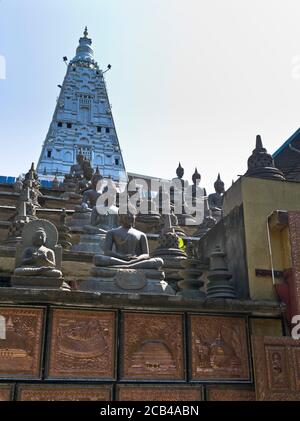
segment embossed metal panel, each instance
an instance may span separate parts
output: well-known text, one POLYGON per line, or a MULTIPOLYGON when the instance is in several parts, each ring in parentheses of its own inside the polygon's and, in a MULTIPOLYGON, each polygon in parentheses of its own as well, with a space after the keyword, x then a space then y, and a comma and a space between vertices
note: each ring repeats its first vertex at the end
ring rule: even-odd
POLYGON ((177 380, 184 379, 184 359, 183 324, 182 315, 139 313, 129 313, 124 313, 123 328, 123 333, 122 337, 123 341, 121 360, 122 365, 121 374, 121 379, 160 380, 177 380))
POLYGON ((257 400, 268 401, 273 401, 300 400, 300 341, 285 337, 278 338, 268 337, 256 337, 252 337, 255 378, 257 400))
POLYGON ((110 379, 114 378, 115 356, 115 313, 107 311, 94 311, 54 309, 52 315, 50 346, 49 348, 50 352, 47 378, 96 379, 110 379))
POLYGON ((43 340, 43 319, 44 309, 37 308, 0 307, 0 378, 11 378, 20 379, 24 378, 33 379, 39 379, 41 368, 41 352, 43 340))
POLYGON ((210 401, 256 401, 254 389, 248 388, 241 388, 233 387, 229 385, 223 386, 207 386, 207 399, 210 401))
POLYGON ((202 387, 182 386, 171 386, 153 385, 149 386, 141 385, 119 385, 117 391, 117 399, 120 401, 177 401, 201 401, 203 396, 202 391, 202 387))
POLYGON ((3 401, 10 401, 12 400, 13 388, 15 386, 8 384, 0 384, 0 402, 3 401))
POLYGON ((99 386, 81 385, 49 385, 42 384, 38 385, 19 385, 17 395, 19 401, 111 401, 111 391, 112 387, 108 385, 99 386))
POLYGON ((190 320, 191 361, 191 372, 192 380, 248 380, 250 376, 249 369, 248 353, 246 331, 246 324, 244 319, 235 317, 226 317, 191 315, 190 320))

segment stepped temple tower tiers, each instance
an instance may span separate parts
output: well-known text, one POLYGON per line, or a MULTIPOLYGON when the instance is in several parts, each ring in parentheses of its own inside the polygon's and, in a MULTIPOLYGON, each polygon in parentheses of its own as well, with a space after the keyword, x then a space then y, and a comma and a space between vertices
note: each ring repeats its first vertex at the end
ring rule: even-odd
POLYGON ((80 38, 75 57, 68 63, 67 72, 62 85, 58 85, 60 92, 50 127, 43 146, 38 165, 37 170, 41 178, 49 177, 49 180, 53 180, 53 175, 62 176, 69 173, 72 165, 76 164, 76 158, 81 150, 85 159, 89 160, 94 170, 98 166, 101 173, 104 177, 111 176, 113 180, 118 181, 126 178, 125 168, 108 97, 103 73, 94 58, 94 53, 91 46, 92 41, 88 36, 87 28, 85 28, 84 36, 80 38))

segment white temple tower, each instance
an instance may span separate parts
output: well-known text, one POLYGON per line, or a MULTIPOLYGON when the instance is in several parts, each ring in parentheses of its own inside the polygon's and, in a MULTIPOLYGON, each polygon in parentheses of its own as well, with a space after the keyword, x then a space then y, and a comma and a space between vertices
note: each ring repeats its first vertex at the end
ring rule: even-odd
POLYGON ((75 163, 77 155, 80 149, 84 156, 89 159, 93 168, 99 167, 101 175, 105 177, 111 176, 114 180, 118 181, 126 179, 126 173, 112 114, 102 70, 94 59, 94 53, 91 46, 92 41, 88 36, 87 28, 85 28, 84 36, 80 38, 74 59, 69 62, 67 70, 49 129, 42 149, 37 168, 40 178, 50 179, 55 175, 62 176, 69 172, 71 165, 75 163))

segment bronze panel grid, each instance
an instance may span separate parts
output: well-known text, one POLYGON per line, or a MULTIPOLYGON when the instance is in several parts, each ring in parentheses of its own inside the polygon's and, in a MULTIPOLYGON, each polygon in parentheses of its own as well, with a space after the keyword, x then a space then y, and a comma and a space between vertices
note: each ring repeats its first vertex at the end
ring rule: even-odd
POLYGON ((123 312, 122 329, 121 372, 121 380, 158 380, 162 381, 167 380, 175 381, 185 380, 184 343, 183 314, 130 312, 123 312))
POLYGON ((287 337, 266 337, 252 336, 254 367, 257 400, 264 401, 279 401, 300 400, 300 341, 287 337))
POLYGON ((44 323, 44 308, 16 307, 0 307, 0 378, 11 379, 41 379, 41 362, 44 334, 43 327, 44 323))
POLYGON ((5 401, 11 401, 13 397, 14 384, 0 384, 0 402, 5 401))
POLYGON ((256 400, 254 388, 236 387, 229 385, 211 385, 207 387, 206 392, 208 401, 254 401, 256 400))
POLYGON ((17 400, 22 401, 111 401, 112 397, 112 385, 101 385, 97 386, 91 385, 60 385, 42 384, 28 385, 22 384, 17 386, 17 400))
POLYGON ((77 379, 106 380, 115 378, 116 311, 78 310, 52 309, 51 327, 50 330, 50 342, 48 346, 47 373, 47 379, 77 379))
POLYGON ((213 316, 189 315, 190 349, 191 381, 250 381, 250 372, 248 350, 247 330, 246 319, 244 318, 225 316, 213 316))
POLYGON ((203 390, 202 386, 196 386, 164 385, 140 385, 117 385, 117 401, 145 401, 149 402, 162 401, 203 401, 203 390))

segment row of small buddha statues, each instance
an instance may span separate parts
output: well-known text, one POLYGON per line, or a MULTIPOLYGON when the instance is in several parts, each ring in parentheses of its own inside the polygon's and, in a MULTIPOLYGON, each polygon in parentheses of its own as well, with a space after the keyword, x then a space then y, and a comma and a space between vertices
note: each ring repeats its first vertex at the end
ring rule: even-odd
MULTIPOLYGON (((113 290, 132 290, 147 289, 152 292, 174 293, 164 280, 165 276, 163 270, 164 261, 162 257, 150 257, 147 235, 135 227, 135 222, 140 218, 143 222, 143 216, 134 208, 129 206, 125 211, 117 207, 117 199, 120 195, 112 179, 107 179, 107 185, 103 188, 103 180, 98 168, 93 175, 89 172, 90 184, 86 183, 87 172, 88 167, 80 154, 76 163, 71 169, 69 176, 65 178, 65 183, 71 180, 78 186, 77 192, 81 191, 82 195, 81 204, 76 206, 74 215, 79 214, 86 214, 85 224, 83 232, 92 236, 102 235, 104 239, 103 249, 96 252, 93 260, 94 265, 91 271, 91 278, 81 283, 80 288, 87 290, 110 290, 113 284, 113 290), (111 204, 104 203, 105 211, 99 213, 98 199, 108 191, 115 192, 115 199, 111 204)), ((62 255, 61 246, 58 245, 58 234, 55 226, 48 221, 39 220, 35 217, 24 225, 22 235, 22 243, 17 247, 16 258, 16 267, 12 282, 12 286, 23 286, 70 289, 64 281, 61 269, 62 255)), ((174 199, 174 192, 170 191, 170 212, 166 215, 161 214, 161 209, 154 209, 155 216, 160 219, 163 225, 168 226, 167 230, 162 229, 163 237, 177 241, 177 234, 180 230, 177 218, 173 211, 174 199)), ((212 203, 211 211, 207 205, 206 219, 213 220, 212 211, 221 212, 222 198, 224 190, 224 184, 219 177, 215 184, 216 193, 208 197, 205 204, 212 203)), ((193 198, 197 197, 201 177, 196 168, 193 178, 193 184, 192 188, 193 198)), ((182 179, 184 172, 180 164, 177 170, 177 177, 183 187, 185 183, 182 179)), ((153 208, 151 195, 145 198, 141 198, 139 205, 143 199, 153 208)), ((182 259, 181 251, 175 250, 174 259, 182 259)), ((35 183, 38 183, 33 169, 31 176, 35 183)), ((126 203, 128 198, 126 189, 126 203)))

